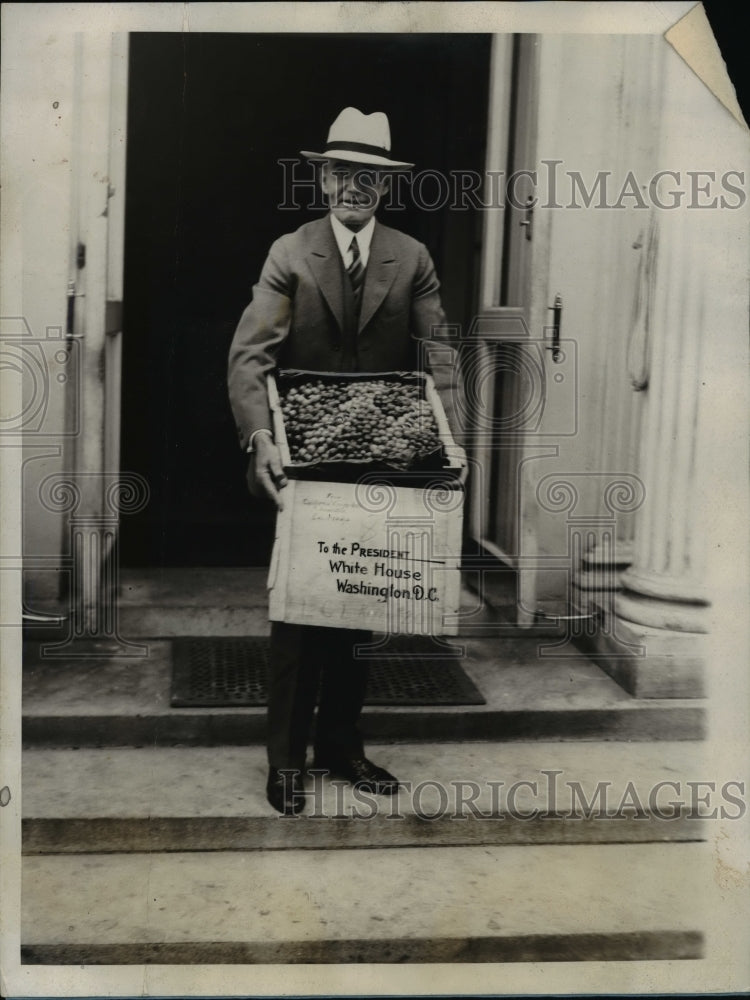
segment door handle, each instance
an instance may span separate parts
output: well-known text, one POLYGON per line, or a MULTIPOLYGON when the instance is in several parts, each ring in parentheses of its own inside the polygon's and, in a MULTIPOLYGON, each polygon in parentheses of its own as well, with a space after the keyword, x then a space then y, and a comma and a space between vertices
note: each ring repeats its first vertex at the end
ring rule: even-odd
POLYGON ((562 353, 560 349, 560 338, 562 307, 562 296, 558 293, 555 297, 553 305, 547 308, 553 312, 552 339, 552 344, 545 345, 547 349, 552 351, 552 360, 556 363, 560 363, 562 359, 562 353))

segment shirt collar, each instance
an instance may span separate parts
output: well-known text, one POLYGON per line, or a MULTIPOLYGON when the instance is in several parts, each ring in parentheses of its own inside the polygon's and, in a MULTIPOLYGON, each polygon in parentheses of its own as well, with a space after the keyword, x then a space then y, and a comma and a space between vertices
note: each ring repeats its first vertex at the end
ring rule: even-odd
POLYGON ((343 260, 350 248, 352 237, 356 236, 358 245, 364 266, 366 265, 375 226, 375 220, 374 215, 363 228, 356 233, 348 228, 334 215, 330 213, 330 218, 333 232, 343 260))

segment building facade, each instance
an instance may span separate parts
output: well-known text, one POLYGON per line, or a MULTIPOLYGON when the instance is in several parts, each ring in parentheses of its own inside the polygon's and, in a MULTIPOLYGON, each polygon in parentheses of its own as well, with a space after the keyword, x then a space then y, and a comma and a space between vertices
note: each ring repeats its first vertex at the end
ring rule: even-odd
MULTIPOLYGON (((439 265, 451 330, 463 361, 462 427, 471 464, 466 532, 480 580, 499 570, 512 572, 518 627, 568 619, 575 640, 630 692, 643 697, 703 696, 716 606, 737 589, 727 580, 721 519, 745 504, 732 482, 745 431, 736 426, 737 378, 747 362, 747 129, 704 83, 676 40, 653 35, 495 35, 452 46, 426 39, 416 54, 426 67, 445 66, 445 79, 422 109, 409 154, 440 167, 409 190, 415 222, 439 265)), ((14 152, 11 193, 6 201, 2 351, 12 385, 5 394, 4 450, 22 488, 19 518, 8 523, 6 593, 21 594, 26 615, 63 614, 75 636, 115 635, 119 565, 222 564, 222 492, 200 469, 213 450, 231 453, 220 378, 233 317, 254 280, 252 259, 262 259, 274 226, 293 228, 266 186, 292 169, 282 155, 302 140, 279 125, 286 94, 262 99, 265 111, 238 122, 233 110, 252 99, 236 79, 253 36, 196 37, 186 55, 181 37, 92 30, 51 36, 40 56, 38 32, 26 24, 5 71, 18 87, 18 101, 6 112, 4 133, 14 152), (183 314, 167 293, 178 269, 182 301, 197 288, 183 314), (251 158, 231 177, 226 166, 241 145, 251 158), (279 222, 246 221, 267 201, 279 222), (156 141, 168 133, 184 177, 156 141), (186 68, 183 93, 164 67, 186 68), (159 97, 147 86, 159 69, 166 83, 159 97), (226 250, 224 233, 231 225, 243 239, 226 250), (206 268, 217 257, 223 284, 206 268), (252 249, 249 264, 236 262, 244 246, 252 249), (207 407, 193 427, 196 398, 207 407), (192 385, 202 370, 213 380, 192 385), (127 536, 129 519, 143 527, 127 536), (172 190, 173 205, 157 193, 172 190)), ((265 533, 267 514, 243 513, 232 531, 265 533)), ((258 60, 277 61, 286 41, 260 46, 258 60)), ((233 497, 240 495, 242 457, 232 452, 233 497)), ((263 560, 251 545, 242 558, 263 560)))

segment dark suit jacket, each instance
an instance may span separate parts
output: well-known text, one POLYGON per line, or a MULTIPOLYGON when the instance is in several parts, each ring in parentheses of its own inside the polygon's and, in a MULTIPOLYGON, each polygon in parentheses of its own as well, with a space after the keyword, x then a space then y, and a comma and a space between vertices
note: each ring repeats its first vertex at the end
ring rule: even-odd
POLYGON ((320 371, 363 371, 416 370, 420 360, 416 342, 430 339, 445 323, 434 266, 425 245, 404 234, 376 222, 371 244, 358 325, 348 310, 351 294, 329 217, 306 224, 273 243, 250 304, 242 315, 230 349, 228 375, 230 400, 243 450, 255 429, 271 427, 265 377, 275 366, 320 371))

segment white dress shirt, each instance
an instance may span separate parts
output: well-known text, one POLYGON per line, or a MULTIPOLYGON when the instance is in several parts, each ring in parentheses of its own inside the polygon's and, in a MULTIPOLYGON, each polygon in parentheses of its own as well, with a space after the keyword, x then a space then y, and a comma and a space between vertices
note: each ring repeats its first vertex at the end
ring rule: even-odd
POLYGON ((352 237, 356 238, 363 267, 367 266, 375 224, 374 215, 363 228, 355 233, 343 224, 335 215, 331 214, 330 218, 333 231, 344 265, 348 269, 352 262, 352 255, 351 248, 352 237))

